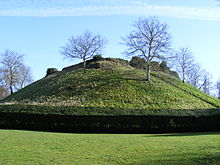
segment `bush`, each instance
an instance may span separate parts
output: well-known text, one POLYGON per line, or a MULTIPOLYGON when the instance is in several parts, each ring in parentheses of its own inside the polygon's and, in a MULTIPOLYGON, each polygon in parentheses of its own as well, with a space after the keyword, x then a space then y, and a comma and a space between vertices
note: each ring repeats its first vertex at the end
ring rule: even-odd
POLYGON ((110 61, 116 63, 114 64, 119 64, 125 66, 129 65, 129 62, 126 60, 118 58, 105 58, 106 61, 110 61))
POLYGON ((99 61, 103 59, 102 55, 97 55, 93 56, 93 61, 99 61))
POLYGON ((151 61, 150 64, 150 69, 153 71, 162 71, 160 66, 158 62, 154 61, 151 61))
POLYGON ((146 60, 142 58, 135 56, 133 57, 132 57, 131 61, 129 63, 130 65, 136 68, 142 69, 146 69, 146 60))
POLYGON ((170 71, 170 73, 171 75, 180 79, 179 74, 175 71, 170 71))
POLYGON ((170 71, 169 67, 168 67, 166 62, 164 61, 162 61, 160 65, 161 70, 165 73, 170 73, 170 71))
POLYGON ((52 115, 38 114, 16 113, 4 113, 0 112, 0 129, 19 129, 45 131, 68 132, 94 132, 92 133, 98 132, 105 133, 103 132, 114 133, 150 133, 183 132, 220 131, 220 115, 212 116, 174 116, 142 115, 124 115, 120 116, 102 115, 52 115))
POLYGON ((57 72, 59 71, 55 68, 48 68, 46 74, 46 76, 50 75, 57 72))

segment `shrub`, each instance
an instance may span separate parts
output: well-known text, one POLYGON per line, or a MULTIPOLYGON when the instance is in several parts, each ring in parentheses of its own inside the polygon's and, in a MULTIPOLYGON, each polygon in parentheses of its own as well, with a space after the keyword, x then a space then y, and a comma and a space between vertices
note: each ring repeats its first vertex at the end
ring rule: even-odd
POLYGON ((166 62, 164 61, 162 61, 160 65, 161 70, 166 73, 170 73, 170 71, 169 67, 168 67, 166 62))
POLYGON ((142 109, 129 110, 116 108, 108 108, 104 109, 99 107, 64 107, 21 105, 6 105, 4 106, 0 106, 0 129, 21 129, 47 131, 70 132, 93 132, 126 133, 148 133, 171 132, 184 132, 207 131, 220 131, 220 115, 218 109, 214 110, 156 110, 156 113, 152 114, 152 111, 146 109, 144 114, 142 109))
POLYGON ((180 79, 179 74, 175 71, 170 71, 170 75, 171 75, 180 79))
POLYGON ((142 69, 146 69, 146 60, 142 58, 135 56, 133 57, 132 57, 131 61, 129 63, 130 65, 136 68, 142 69))
POLYGON ((103 59, 102 55, 97 55, 93 56, 93 61, 99 61, 103 59))
MULTIPOLYGON (((133 57, 132 58, 129 64, 134 67, 137 68, 142 69, 146 69, 147 64, 145 63, 147 63, 145 59, 135 56, 133 57)), ((163 70, 158 62, 154 61, 151 61, 150 64, 150 69, 153 71, 163 71, 163 70)))
POLYGON ((125 66, 129 65, 129 62, 126 60, 118 58, 105 58, 106 61, 110 61, 116 64, 119 64, 125 66))
POLYGON ((50 75, 57 72, 59 71, 55 68, 48 68, 47 71, 46 76, 50 75))
POLYGON ((151 61, 150 63, 150 67, 152 71, 162 71, 160 66, 158 62, 154 61, 151 61))

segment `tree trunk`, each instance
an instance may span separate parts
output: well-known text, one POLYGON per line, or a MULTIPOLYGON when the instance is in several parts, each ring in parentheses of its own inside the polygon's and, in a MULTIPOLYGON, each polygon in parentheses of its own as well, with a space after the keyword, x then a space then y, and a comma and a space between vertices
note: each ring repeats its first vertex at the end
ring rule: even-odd
POLYGON ((10 86, 10 90, 11 94, 13 94, 13 90, 12 86, 10 86))
POLYGON ((183 69, 183 75, 182 73, 183 78, 182 82, 185 83, 185 71, 183 69))
POLYGON ((86 61, 87 60, 83 59, 83 67, 86 68, 86 61))
POLYGON ((146 72, 147 76, 146 79, 149 83, 150 81, 150 64, 151 63, 147 62, 147 66, 146 70, 147 74, 146 72))

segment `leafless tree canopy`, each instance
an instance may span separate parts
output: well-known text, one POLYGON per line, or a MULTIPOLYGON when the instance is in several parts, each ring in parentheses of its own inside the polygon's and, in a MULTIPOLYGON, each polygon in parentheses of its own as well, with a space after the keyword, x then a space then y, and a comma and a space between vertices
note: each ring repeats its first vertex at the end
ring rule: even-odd
POLYGON ((188 70, 187 75, 187 83, 188 83, 194 86, 194 87, 201 88, 201 85, 203 84, 201 84, 203 80, 203 75, 205 74, 205 70, 201 68, 201 66, 197 63, 193 63, 191 66, 190 70, 188 70))
POLYGON ((165 59, 166 51, 167 53, 170 48, 171 36, 167 31, 167 25, 165 24, 160 23, 160 21, 155 17, 151 17, 144 19, 140 19, 134 23, 135 30, 130 33, 126 38, 121 38, 123 39, 123 43, 128 47, 126 51, 124 53, 130 56, 139 56, 143 58, 147 61, 147 79, 149 82, 150 78, 150 63, 154 58, 165 59))
POLYGON ((1 70, 0 79, 2 80, 2 84, 6 87, 6 89, 10 90, 10 93, 13 93, 15 89, 16 90, 20 89, 22 87, 23 87, 32 81, 30 70, 30 68, 26 67, 23 63, 23 55, 16 52, 15 51, 5 50, 1 55, 1 62, 0 60, 1 66, 1 70), (17 87, 19 86, 19 88, 17 87))
POLYGON ((199 89, 200 89, 204 92, 208 94, 211 94, 211 92, 214 88, 214 85, 212 81, 212 75, 208 72, 204 72, 202 79, 202 83, 199 89))
POLYGON ((23 64, 22 64, 19 69, 19 74, 15 88, 17 90, 19 90, 23 88, 29 84, 33 81, 31 69, 30 67, 23 64))
POLYGON ((217 84, 218 95, 219 100, 220 98, 220 82, 217 82, 216 86, 217 84))
POLYGON ((86 67, 86 60, 90 59, 91 58, 95 55, 97 54, 101 54, 105 44, 105 41, 101 35, 97 34, 92 34, 91 32, 87 31, 85 31, 82 35, 69 37, 70 38, 64 47, 61 47, 61 49, 60 54, 67 58, 73 59, 75 58, 82 59, 84 63, 84 67, 86 67))
POLYGON ((9 92, 4 84, 4 81, 0 79, 0 99, 1 99, 9 95, 9 92))
POLYGON ((176 53, 176 69, 180 75, 184 83, 185 82, 187 81, 187 76, 192 68, 192 67, 194 63, 194 59, 192 53, 189 48, 180 48, 176 53))

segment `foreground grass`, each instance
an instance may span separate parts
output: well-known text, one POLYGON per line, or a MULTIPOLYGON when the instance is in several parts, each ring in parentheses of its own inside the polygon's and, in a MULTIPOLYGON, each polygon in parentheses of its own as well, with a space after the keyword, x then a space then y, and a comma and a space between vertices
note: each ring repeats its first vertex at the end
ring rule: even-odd
POLYGON ((198 165, 202 164, 209 165, 216 165, 220 164, 220 133, 194 133, 172 134, 72 134, 50 133, 26 131, 4 130, 0 130, 0 164, 8 165, 17 164, 15 165, 26 164, 64 164, 62 165, 71 164, 103 164, 141 164, 160 165, 164 164, 187 165, 198 165))

